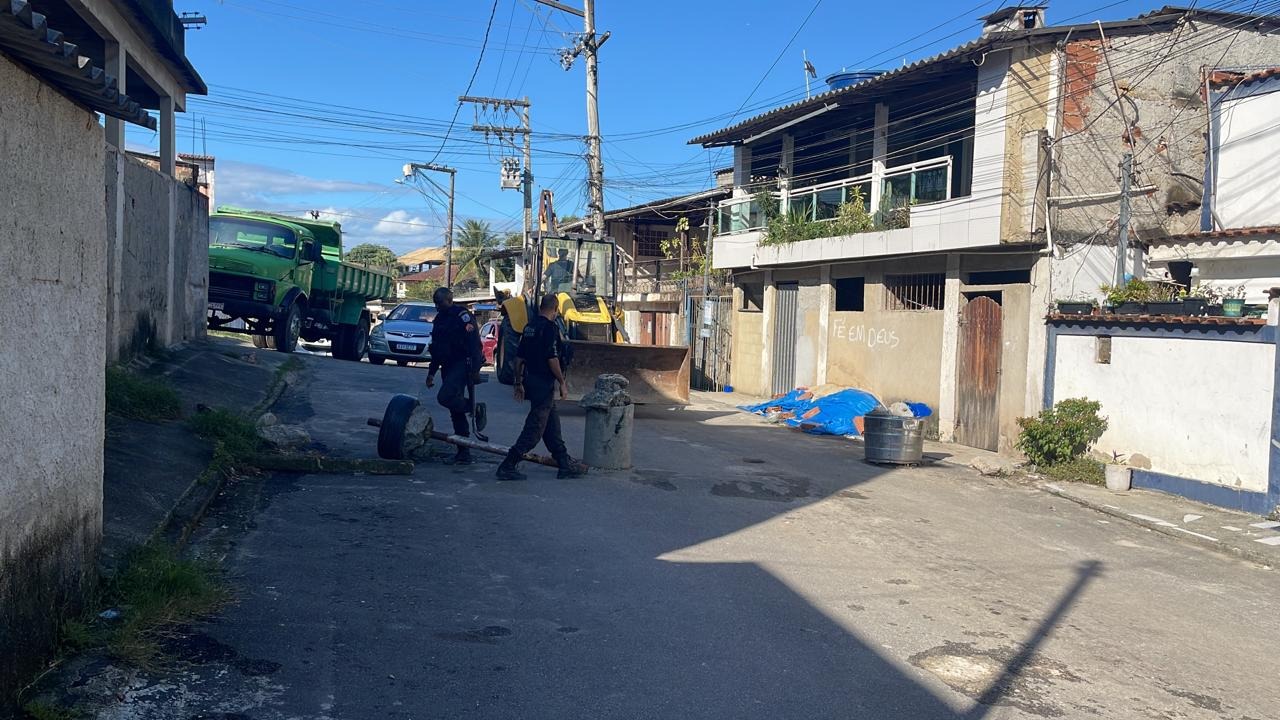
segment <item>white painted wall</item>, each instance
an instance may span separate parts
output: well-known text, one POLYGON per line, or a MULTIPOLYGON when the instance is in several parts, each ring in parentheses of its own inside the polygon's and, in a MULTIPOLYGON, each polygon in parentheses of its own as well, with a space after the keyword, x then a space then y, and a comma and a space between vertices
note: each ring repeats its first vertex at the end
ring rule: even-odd
MULTIPOLYGON (((782 246, 759 247, 762 232, 748 232, 714 237, 713 267, 723 269, 853 260, 891 255, 934 252, 999 245, 1002 201, 1007 190, 1004 175, 1009 53, 991 52, 979 69, 976 100, 973 180, 971 196, 911 207, 910 228, 804 241, 782 246)), ((887 138, 880 137, 879 130, 885 126, 892 109, 877 105, 876 153, 887 146, 887 138)), ((872 207, 878 202, 878 183, 872 182, 872 207)), ((735 147, 735 168, 743 162, 742 153, 735 147)))
POLYGON ((1272 78, 1235 88, 1221 103, 1217 112, 1217 138, 1214 197, 1212 207, 1223 227, 1233 228, 1254 227, 1280 224, 1280 205, 1275 196, 1275 188, 1280 178, 1280 124, 1275 123, 1280 114, 1280 78, 1272 78))
POLYGON ((1153 471, 1253 491, 1267 490, 1275 348, 1273 344, 1181 339, 1112 337, 1111 364, 1095 363, 1095 336, 1058 336, 1054 372, 1054 401, 1080 396, 1099 401, 1110 425, 1096 448, 1104 453, 1143 454, 1151 460, 1153 471))

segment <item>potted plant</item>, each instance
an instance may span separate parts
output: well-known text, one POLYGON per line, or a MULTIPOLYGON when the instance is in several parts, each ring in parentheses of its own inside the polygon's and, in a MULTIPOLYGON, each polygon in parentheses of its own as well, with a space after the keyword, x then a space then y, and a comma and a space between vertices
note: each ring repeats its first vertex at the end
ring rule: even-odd
POLYGON ((1096 310, 1098 305, 1095 299, 1081 296, 1065 299, 1055 300, 1059 314, 1074 315, 1086 315, 1093 314, 1096 310))
POLYGON ((1198 283, 1189 289, 1185 289, 1180 293, 1183 304, 1182 314, 1189 316, 1201 316, 1210 314, 1209 307, 1219 305, 1220 299, 1218 293, 1214 288, 1198 283))
POLYGON ((1147 305, 1147 312, 1152 315, 1182 315, 1184 310, 1184 302, 1178 295, 1177 286, 1169 283, 1156 283, 1149 286, 1149 295, 1147 305))
POLYGON ((1226 317, 1242 317, 1244 308, 1245 287, 1242 283, 1241 285, 1225 287, 1222 292, 1222 314, 1226 317))
POLYGON ((1113 313, 1123 315, 1135 315, 1142 314, 1145 308, 1144 304, 1150 295, 1150 287, 1140 279, 1133 278, 1122 285, 1105 286, 1100 289, 1105 293, 1106 301, 1113 313))
POLYGON ((1104 467, 1105 477, 1105 483, 1108 490, 1115 492, 1125 492, 1131 488, 1132 476, 1132 471, 1130 467, 1124 464, 1122 457, 1117 453, 1113 451, 1111 460, 1105 463, 1104 467))

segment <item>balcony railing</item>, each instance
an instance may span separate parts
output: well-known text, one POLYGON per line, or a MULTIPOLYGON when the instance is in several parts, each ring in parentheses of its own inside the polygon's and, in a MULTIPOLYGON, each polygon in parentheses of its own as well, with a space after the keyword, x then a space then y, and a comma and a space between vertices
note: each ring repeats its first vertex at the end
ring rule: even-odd
POLYGON ((682 263, 677 259, 664 259, 660 260, 635 261, 626 265, 623 269, 623 280, 622 289, 625 294, 679 293, 682 289, 680 279, 674 276, 686 277, 684 273, 679 273, 682 263))
MULTIPOLYGON (((951 198, 953 160, 950 156, 889 168, 881 176, 881 207, 894 208, 943 201, 951 198)), ((790 213, 803 212, 811 222, 835 220, 841 206, 850 201, 858 194, 868 212, 875 213, 880 209, 871 207, 873 175, 867 174, 804 188, 790 192, 787 201, 790 213)), ((763 229, 767 224, 767 217, 758 197, 723 200, 718 209, 717 234, 724 235, 763 229)), ((781 194, 773 193, 774 198, 781 203, 781 194)))
POLYGON ((887 198, 890 207, 938 202, 951 199, 952 156, 948 156, 897 167, 886 169, 882 186, 882 197, 887 198))
POLYGON ((767 223, 765 209, 754 196, 747 198, 741 198, 722 201, 718 208, 717 232, 722 235, 762 229, 767 223))
POLYGON ((789 211, 793 213, 802 212, 812 221, 832 220, 836 217, 841 206, 847 202, 852 201, 856 194, 860 193, 865 208, 871 212, 871 174, 807 187, 791 193, 788 200, 789 211))

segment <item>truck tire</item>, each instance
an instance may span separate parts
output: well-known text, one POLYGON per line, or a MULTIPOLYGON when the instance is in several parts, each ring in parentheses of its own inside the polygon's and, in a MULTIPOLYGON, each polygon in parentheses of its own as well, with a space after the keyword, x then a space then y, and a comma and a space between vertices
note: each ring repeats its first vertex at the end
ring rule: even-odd
POLYGON ((268 348, 268 337, 264 335, 252 335, 251 337, 253 345, 257 348, 268 348))
POLYGON ((334 357, 339 359, 358 362, 363 358, 368 346, 368 338, 369 322, 367 316, 362 315, 360 319, 356 325, 346 325, 340 326, 339 333, 335 343, 333 353, 334 357))
POLYGON ((272 340, 276 350, 287 353, 291 353, 295 351, 300 333, 302 321, 302 309, 298 302, 294 302, 289 307, 285 314, 276 325, 272 340))

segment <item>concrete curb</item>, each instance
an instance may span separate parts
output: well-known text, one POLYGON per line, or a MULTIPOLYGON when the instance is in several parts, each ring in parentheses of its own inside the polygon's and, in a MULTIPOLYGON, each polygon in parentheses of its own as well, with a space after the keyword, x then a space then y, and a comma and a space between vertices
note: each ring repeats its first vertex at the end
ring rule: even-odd
MULTIPOLYGON (((213 502, 226 486, 226 473, 207 475, 208 465, 206 470, 196 477, 154 532, 153 537, 163 537, 178 548, 185 545, 213 502), (201 492, 203 486, 207 491, 201 492)), ((297 380, 297 371, 285 371, 276 375, 269 386, 265 397, 247 415, 256 420, 271 409, 297 380)))
POLYGON ((1066 489, 1051 483, 1036 483, 1036 487, 1051 495, 1074 502, 1082 506, 1098 512, 1142 527, 1185 542, 1237 559, 1248 561, 1269 570, 1275 570, 1274 558, 1247 547, 1243 547, 1220 541, 1215 542, 1199 538, 1156 523, 1133 517, 1123 511, 1111 508, 1071 493, 1066 489))

